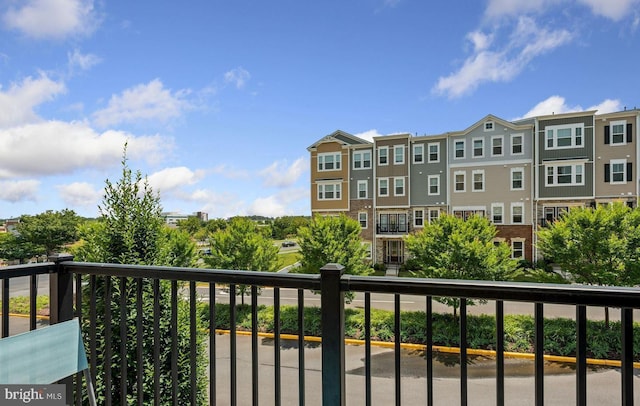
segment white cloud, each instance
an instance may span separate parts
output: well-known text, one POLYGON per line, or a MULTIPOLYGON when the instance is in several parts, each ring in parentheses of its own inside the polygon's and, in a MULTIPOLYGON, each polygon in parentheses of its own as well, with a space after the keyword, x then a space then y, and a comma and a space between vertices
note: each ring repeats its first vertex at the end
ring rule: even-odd
POLYGON ((480 34, 476 33, 468 37, 474 47, 474 53, 467 58, 459 70, 445 77, 440 77, 433 90, 437 94, 446 95, 450 98, 459 97, 472 91, 485 82, 506 82, 511 80, 521 72, 532 60, 538 56, 551 51, 571 41, 572 36, 567 30, 550 30, 538 27, 533 19, 521 16, 515 28, 506 44, 497 46, 493 49, 480 47, 489 45, 487 39, 479 40, 480 34))
POLYGON ((84 182, 76 182, 66 185, 58 185, 57 188, 62 199, 67 206, 79 206, 83 207, 96 206, 99 202, 103 195, 103 190, 97 190, 90 183, 84 182))
POLYGON ((304 172, 308 170, 309 164, 305 158, 299 158, 287 167, 287 161, 279 161, 275 162, 268 167, 260 171, 259 174, 264 180, 264 185, 267 187, 288 187, 296 182, 304 172))
POLYGON ((172 140, 158 136, 136 136, 120 131, 107 131, 99 134, 85 123, 70 123, 58 121, 51 121, 0 130, 0 154, 3 158, 0 168, 0 179, 21 176, 39 175, 44 176, 67 173, 86 168, 106 168, 118 164, 121 160, 124 144, 128 143, 127 155, 131 158, 140 158, 152 163, 159 161, 172 147, 172 140))
POLYGON ((383 136, 383 134, 380 134, 376 129, 372 129, 361 133, 355 134, 353 135, 359 138, 363 139, 367 141, 373 142, 373 138, 383 136))
POLYGON ((26 36, 38 39, 61 39, 78 34, 86 35, 92 33, 98 25, 98 20, 94 9, 93 0, 27 0, 19 2, 19 8, 10 7, 3 15, 2 20, 7 27, 21 32, 26 36))
POLYGON ((467 34, 467 39, 473 44, 474 48, 474 52, 479 52, 489 47, 492 41, 494 36, 490 34, 486 34, 479 31, 475 31, 467 34))
POLYGON ((591 106, 589 108, 585 109, 579 105, 571 106, 567 104, 565 98, 558 95, 554 95, 538 103, 521 118, 525 118, 546 115, 567 113, 574 112, 594 110, 598 110, 597 114, 601 114, 618 111, 622 110, 620 101, 618 100, 607 99, 597 105, 591 106))
POLYGON ((262 198, 257 198, 249 207, 249 213, 256 215, 271 217, 277 217, 285 215, 287 213, 286 206, 275 196, 269 196, 262 198))
POLYGON ((14 203, 22 201, 37 201, 37 193, 40 183, 38 180, 22 180, 20 181, 0 181, 0 201, 2 200, 14 203))
POLYGON ((35 122, 39 120, 34 108, 40 104, 52 100, 58 95, 66 91, 64 83, 55 81, 51 79, 42 72, 38 78, 29 77, 25 78, 21 83, 12 83, 6 91, 0 91, 0 128, 35 122))
POLYGON ((188 168, 183 166, 183 167, 166 168, 153 174, 148 176, 148 180, 153 189, 161 193, 166 193, 184 186, 196 184, 204 175, 204 171, 199 170, 193 171, 188 168))
POLYGON ((141 120, 149 121, 150 120, 164 122, 180 116, 186 109, 190 108, 190 104, 184 97, 191 91, 183 90, 173 93, 164 87, 160 79, 155 79, 147 84, 141 84, 126 90, 120 95, 112 95, 107 107, 94 113, 93 118, 96 124, 102 127, 127 122, 135 122, 141 120))
POLYGON ((231 83, 235 85, 239 89, 243 88, 248 80, 249 80, 251 76, 249 72, 241 67, 232 69, 224 74, 224 79, 225 83, 231 83))
POLYGON ((618 21, 629 15, 635 5, 639 4, 638 0, 577 0, 591 9, 592 13, 616 21, 618 21))
POLYGON ((541 13, 551 6, 562 2, 564 0, 490 0, 484 13, 489 17, 493 18, 505 16, 513 16, 531 13, 541 13))
POLYGON ((83 71, 89 69, 95 65, 101 62, 101 58, 95 55, 91 54, 82 54, 77 48, 72 52, 68 52, 68 60, 69 66, 72 71, 78 68, 83 71))

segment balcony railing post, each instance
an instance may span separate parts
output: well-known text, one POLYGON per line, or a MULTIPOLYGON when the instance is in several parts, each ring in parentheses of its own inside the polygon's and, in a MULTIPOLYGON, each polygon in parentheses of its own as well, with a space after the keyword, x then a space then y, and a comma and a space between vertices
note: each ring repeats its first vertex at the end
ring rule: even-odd
POLYGON ((72 261, 74 256, 66 254, 56 254, 48 257, 48 261, 56 263, 56 269, 55 273, 50 274, 50 324, 55 324, 64 321, 71 320, 73 317, 73 282, 72 274, 64 270, 62 263, 66 261, 72 261))
POLYGON ((330 263, 320 269, 321 279, 321 307, 322 345, 322 406, 339 406, 345 404, 345 360, 344 337, 344 293, 340 288, 341 277, 344 272, 344 266, 330 263))

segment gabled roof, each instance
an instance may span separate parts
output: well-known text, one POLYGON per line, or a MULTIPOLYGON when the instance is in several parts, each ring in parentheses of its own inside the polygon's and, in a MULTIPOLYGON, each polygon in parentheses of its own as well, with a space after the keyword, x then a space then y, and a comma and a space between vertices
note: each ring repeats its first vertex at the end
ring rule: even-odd
POLYGON ((314 148, 321 144, 329 142, 338 142, 344 146, 359 145, 371 145, 372 143, 366 140, 360 138, 353 135, 340 130, 336 130, 336 131, 324 137, 313 144, 306 149, 310 151, 314 148))
POLYGON ((490 121, 494 122, 495 125, 499 125, 515 130, 524 130, 532 128, 532 124, 517 124, 500 118, 491 114, 488 114, 480 120, 470 126, 464 130, 461 131, 451 132, 447 134, 452 135, 463 135, 469 133, 479 127, 485 124, 485 122, 490 121))

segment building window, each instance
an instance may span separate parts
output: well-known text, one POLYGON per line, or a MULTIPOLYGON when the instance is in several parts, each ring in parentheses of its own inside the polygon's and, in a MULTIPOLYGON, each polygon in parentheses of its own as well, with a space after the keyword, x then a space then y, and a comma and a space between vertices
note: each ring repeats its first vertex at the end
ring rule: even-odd
POLYGON ((366 229, 368 226, 368 216, 367 212, 359 212, 358 215, 358 220, 362 229, 366 229))
POLYGON ((457 159, 461 159, 465 157, 465 141, 463 140, 459 140, 454 142, 455 158, 457 159))
POLYGON ((341 170, 341 153, 322 153, 318 155, 318 171, 322 171, 341 170))
POLYGON ((494 128, 494 122, 492 121, 488 121, 484 123, 484 131, 492 131, 494 128))
POLYGON ((559 165, 547 166, 546 186, 561 186, 584 185, 584 164, 574 164, 572 165, 559 165))
POLYGON ((631 142, 631 134, 627 134, 632 130, 627 125, 626 120, 620 121, 612 121, 609 126, 605 126, 605 144, 609 144, 624 145, 628 142, 631 142))
POLYGON ((364 247, 365 251, 365 258, 367 259, 371 259, 372 257, 372 243, 370 242, 362 242, 362 246, 364 247))
POLYGON ((472 190, 475 192, 483 192, 484 190, 484 170, 474 170, 472 171, 473 181, 473 186, 472 190))
POLYGON ((504 211, 504 207, 503 203, 492 203, 491 206, 491 219, 494 224, 503 224, 504 219, 503 218, 504 211))
POLYGON ((524 169, 522 168, 512 168, 511 171, 511 190, 524 190, 524 169))
POLYGON ((397 177, 395 178, 394 179, 394 195, 397 196, 404 196, 405 194, 405 189, 404 184, 405 186, 405 181, 404 177, 397 177))
POLYGON ((371 151, 355 151, 353 154, 353 169, 371 169, 371 151))
POLYGON ((381 178, 379 179, 378 180, 378 196, 383 197, 389 196, 389 189, 388 178, 381 178))
POLYGON ((583 125, 574 125, 570 126, 546 126, 546 149, 562 149, 579 147, 583 147, 583 125))
POLYGON ((512 258, 517 259, 524 259, 524 240, 520 239, 513 239, 511 240, 512 250, 512 258))
POLYGON ((429 223, 433 223, 434 222, 439 218, 440 214, 440 210, 436 209, 430 209, 429 212, 429 223))
POLYGON ((439 143, 429 143, 428 146, 429 154, 428 158, 428 162, 432 163, 436 163, 439 162, 439 143))
POLYGON ((465 192, 466 176, 466 172, 462 171, 458 171, 460 172, 454 172, 454 182, 455 186, 454 191, 457 192, 465 192))
POLYGON ((368 181, 364 180, 360 180, 357 182, 358 194, 358 199, 364 199, 368 198, 368 181))
POLYGON ((515 134, 511 135, 511 151, 512 155, 522 155, 523 153, 523 135, 521 134, 515 134))
POLYGON ((318 200, 341 200, 341 183, 322 183, 318 185, 318 200))
POLYGON ((440 193, 440 175, 429 175, 428 178, 428 195, 439 195, 440 193))
POLYGON ((625 159, 619 159, 617 160, 611 160, 609 164, 605 164, 605 182, 609 182, 612 184, 625 184, 629 181, 632 181, 632 163, 628 163, 625 159))
POLYGON ((413 163, 415 164, 419 164, 424 163, 424 145, 422 144, 417 144, 413 145, 413 163))
POLYGON ((524 224, 524 204, 522 203, 512 203, 511 206, 512 224, 524 224))
POLYGON ((493 137, 491 138, 492 146, 492 156, 503 156, 503 137, 499 136, 497 137, 493 137))
POLYGON ((484 155, 484 139, 474 139, 473 142, 473 156, 474 158, 483 157, 484 155))
POLYGON ((388 147, 380 147, 378 150, 378 164, 381 165, 388 165, 388 147))
POLYGON ((405 147, 402 145, 398 146, 394 146, 394 164, 404 164, 404 153, 405 147))
POLYGON ((485 217, 485 210, 477 209, 470 209, 466 210, 455 210, 453 211, 453 215, 457 217, 466 221, 467 220, 472 216, 478 216, 485 217))
POLYGON ((421 209, 417 209, 413 211, 414 225, 416 227, 423 227, 424 223, 424 211, 421 209))

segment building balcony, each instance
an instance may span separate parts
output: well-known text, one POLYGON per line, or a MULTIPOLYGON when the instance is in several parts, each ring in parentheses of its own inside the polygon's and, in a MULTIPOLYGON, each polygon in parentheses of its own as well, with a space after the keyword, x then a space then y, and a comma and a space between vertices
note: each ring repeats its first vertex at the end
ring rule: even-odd
MULTIPOLYGON (((640 354, 634 351, 633 311, 640 308, 640 289, 628 288, 411 278, 344 276, 342 265, 328 264, 316 275, 104 264, 74 262, 70 257, 56 256, 50 262, 0 268, 2 311, 0 330, 2 338, 41 325, 36 313, 36 297, 46 294, 50 296, 50 324, 80 317, 87 353, 100 404, 161 404, 160 399, 171 399, 164 404, 295 404, 352 405, 389 404, 556 404, 577 403, 633 405, 640 397, 638 370, 633 367, 640 354), (589 328, 586 312, 607 307, 620 309, 616 334, 622 344, 621 357, 611 374, 595 373, 588 368, 587 343, 589 328), (532 374, 526 379, 511 377, 505 343, 505 316, 511 303, 521 304, 532 310, 534 344, 530 354, 532 374), (568 309, 575 322, 576 349, 571 368, 566 368, 563 377, 549 374, 548 356, 545 352, 545 315, 557 306, 568 309), (491 356, 483 361, 472 357, 474 344, 469 338, 471 308, 466 303, 474 299, 487 300, 495 318, 495 332, 491 356), (458 338, 459 346, 448 356, 434 345, 440 338, 434 335, 435 297, 460 297, 456 331, 448 332, 458 338), (360 345, 345 341, 345 313, 349 314, 344 300, 345 292, 355 292, 363 316, 360 345), (393 330, 385 349, 376 346, 371 323, 373 309, 386 305, 393 313, 393 330), (30 307, 29 318, 17 319, 9 314, 9 299, 18 288, 28 292, 30 307), (418 342, 404 343, 401 334, 403 323, 413 323, 425 332, 418 342), (266 303, 273 307, 268 316, 273 328, 268 333, 257 328, 266 303), (479 361, 492 366, 490 379, 477 379, 474 367, 479 361), (445 366, 455 365, 454 373, 446 376, 434 366, 445 357, 445 366), (403 319, 407 306, 417 306, 419 318, 403 319), (238 303, 237 293, 245 290, 249 293, 247 305, 238 303), (312 327, 320 329, 317 338, 304 335, 312 327), (310 327, 308 313, 318 315, 310 327), (48 275, 48 289, 42 284, 43 275, 48 275), (27 278, 26 287, 19 288, 19 281, 27 278), (128 299, 120 292, 132 292, 128 299), (186 342, 188 351, 179 350, 186 342), (412 371, 421 370, 419 379, 412 371), (310 291, 321 292, 319 298, 310 291), (147 370, 135 368, 144 364, 147 370)), ((67 399, 78 405, 82 404, 82 379, 67 378, 67 399)))
POLYGON ((406 234, 410 232, 410 223, 405 223, 388 224, 378 223, 376 225, 376 233, 380 235, 401 235, 406 234))

